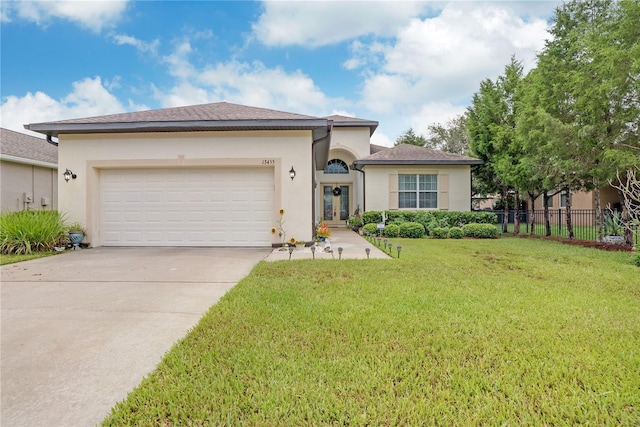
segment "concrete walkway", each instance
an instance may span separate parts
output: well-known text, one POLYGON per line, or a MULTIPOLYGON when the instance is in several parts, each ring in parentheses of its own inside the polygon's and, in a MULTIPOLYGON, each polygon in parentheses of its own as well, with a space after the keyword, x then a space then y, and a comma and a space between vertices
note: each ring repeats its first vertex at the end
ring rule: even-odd
POLYGON ((317 243, 315 254, 312 252, 311 248, 307 247, 300 249, 294 249, 290 259, 288 250, 283 250, 277 249, 273 250, 266 260, 269 261, 310 259, 315 256, 315 259, 339 259, 340 256, 338 248, 342 248, 341 259, 367 259, 366 247, 370 250, 369 254, 369 258, 386 259, 390 259, 389 255, 385 253, 375 245, 373 245, 366 239, 351 230, 345 229, 332 229, 332 233, 328 244, 333 252, 329 252, 329 247, 325 252, 325 243, 317 243))
POLYGON ((1 270, 1 394, 0 423, 1 427, 24 426, 90 426, 100 423, 116 403, 121 400, 152 371, 172 345, 196 325, 205 312, 269 253, 269 249, 169 248, 96 248, 3 266, 1 270))

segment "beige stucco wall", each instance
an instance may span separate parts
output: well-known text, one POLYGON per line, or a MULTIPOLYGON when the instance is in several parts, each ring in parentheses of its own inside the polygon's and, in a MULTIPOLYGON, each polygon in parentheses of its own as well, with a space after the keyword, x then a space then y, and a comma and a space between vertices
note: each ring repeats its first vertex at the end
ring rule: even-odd
POLYGON ((19 211, 27 209, 57 209, 57 170, 53 168, 2 160, 0 163, 0 180, 1 184, 0 191, 1 195, 0 206, 0 211, 19 211), (25 193, 32 196, 32 202, 27 203, 24 197, 25 193))
POLYGON ((425 174, 439 174, 438 188, 441 193, 441 176, 445 174, 448 178, 448 207, 444 208, 440 203, 440 194, 439 198, 439 210, 443 209, 451 211, 469 211, 471 203, 471 192, 470 169, 469 165, 458 165, 446 166, 442 165, 432 166, 375 166, 369 165, 365 167, 366 183, 365 193, 366 199, 366 211, 376 210, 380 211, 389 209, 393 204, 389 197, 393 197, 390 193, 390 174, 416 173, 425 174))
MULTIPOLYGON (((366 157, 370 154, 370 131, 368 127, 334 127, 332 133, 329 160, 337 158, 343 160, 350 167, 353 161, 366 157)), ((362 173, 351 169, 348 174, 326 174, 322 171, 316 171, 316 183, 314 195, 317 207, 316 211, 315 220, 317 223, 321 220, 322 213, 321 209, 322 203, 322 189, 324 184, 350 184, 352 189, 350 213, 353 213, 357 209, 363 210, 364 202, 364 179, 362 173)))
MULTIPOLYGON (((595 200, 593 191, 579 191, 572 194, 572 209, 576 210, 585 209, 595 209, 595 200)), ((615 189, 611 187, 603 187, 600 191, 601 206, 602 210, 606 208, 609 203, 612 208, 622 203, 619 192, 615 189)), ((552 209, 563 209, 565 208, 560 206, 560 194, 557 194, 552 197, 552 209)), ((542 197, 536 198, 535 209, 543 209, 543 202, 542 197)))
MULTIPOLYGON (((65 182, 61 173, 58 177, 60 210, 68 215, 70 221, 78 221, 86 225, 88 233, 87 240, 95 246, 100 246, 100 173, 101 169, 134 168, 167 168, 253 166, 273 168, 275 181, 273 223, 279 218, 278 210, 283 207, 286 212, 286 230, 288 236, 294 236, 300 240, 311 240, 313 231, 311 147, 311 131, 255 131, 251 132, 209 132, 84 135, 61 135, 59 139, 59 167, 63 172, 67 167, 78 175, 77 179, 65 182), (297 172, 294 180, 289 179, 289 171, 292 165, 297 172)), ((276 235, 273 243, 279 242, 276 235)))

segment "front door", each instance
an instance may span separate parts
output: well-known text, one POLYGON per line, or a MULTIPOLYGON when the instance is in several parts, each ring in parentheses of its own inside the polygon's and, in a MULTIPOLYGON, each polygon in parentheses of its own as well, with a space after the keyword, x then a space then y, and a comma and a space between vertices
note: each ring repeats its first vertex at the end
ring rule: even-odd
POLYGON ((323 204, 322 210, 323 214, 323 220, 330 225, 336 226, 339 225, 345 226, 351 210, 351 185, 347 184, 322 184, 323 204))

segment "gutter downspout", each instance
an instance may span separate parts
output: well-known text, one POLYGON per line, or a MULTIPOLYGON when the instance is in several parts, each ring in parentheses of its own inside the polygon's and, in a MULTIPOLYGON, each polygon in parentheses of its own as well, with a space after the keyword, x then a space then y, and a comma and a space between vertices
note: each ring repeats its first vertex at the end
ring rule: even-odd
POLYGON ((363 191, 363 203, 362 212, 366 212, 366 181, 365 172, 363 169, 359 168, 356 162, 355 161, 352 165, 353 170, 362 173, 362 177, 363 187, 362 185, 363 191))
POLYGON ((311 184, 312 200, 312 219, 311 223, 312 229, 312 235, 315 243, 316 235, 315 219, 316 207, 316 196, 315 191, 317 183, 316 180, 316 158, 315 149, 316 145, 328 139, 330 144, 331 137, 333 128, 333 123, 330 119, 328 122, 328 127, 326 136, 324 136, 316 140, 313 140, 313 130, 312 133, 312 145, 311 170, 313 171, 311 184))
POLYGON ((47 134, 46 139, 47 142, 57 147, 59 144, 59 142, 55 142, 51 139, 52 137, 51 135, 47 134))

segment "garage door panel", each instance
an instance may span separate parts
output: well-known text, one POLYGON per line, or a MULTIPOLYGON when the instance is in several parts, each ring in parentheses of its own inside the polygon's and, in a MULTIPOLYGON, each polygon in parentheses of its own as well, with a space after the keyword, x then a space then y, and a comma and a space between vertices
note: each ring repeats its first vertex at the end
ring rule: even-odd
POLYGON ((252 168, 220 169, 166 169, 106 170, 101 172, 101 235, 104 245, 119 246, 270 246, 271 215, 273 211, 273 169, 258 169, 252 168))

